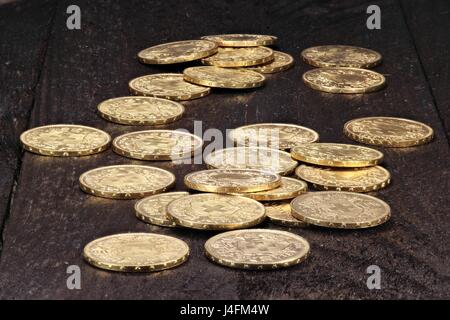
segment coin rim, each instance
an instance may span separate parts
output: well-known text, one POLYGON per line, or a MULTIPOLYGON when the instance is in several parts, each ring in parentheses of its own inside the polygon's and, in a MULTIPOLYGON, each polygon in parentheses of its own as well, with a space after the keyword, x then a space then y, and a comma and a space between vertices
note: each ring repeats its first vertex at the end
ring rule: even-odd
POLYGON ((24 149, 35 154, 47 156, 62 157, 74 157, 91 155, 99 153, 104 151, 109 148, 112 139, 110 135, 106 132, 102 130, 93 127, 81 125, 65 124, 55 124, 53 125, 47 125, 35 127, 27 130, 23 132, 20 136, 20 140, 24 149), (63 127, 82 128, 91 130, 106 136, 107 140, 104 144, 97 146, 99 147, 93 148, 85 149, 81 151, 57 151, 51 150, 44 148, 36 148, 32 146, 25 141, 25 135, 38 130, 46 128, 55 128, 57 127, 63 127))
POLYGON ((273 45, 279 39, 275 36, 268 35, 248 34, 219 34, 213 35, 202 36, 201 39, 207 40, 215 42, 222 47, 251 47, 260 46, 273 45), (241 35, 252 36, 256 36, 256 40, 226 40, 220 39, 212 40, 207 38, 214 37, 219 38, 223 36, 228 36, 231 35, 236 35, 243 36, 241 35), (266 39, 261 37, 267 37, 266 39))
POLYGON ((308 194, 310 195, 314 195, 326 193, 329 194, 338 194, 342 193, 369 198, 372 200, 380 202, 387 210, 386 214, 380 218, 369 221, 363 222, 352 222, 348 223, 342 222, 337 222, 327 221, 323 219, 313 218, 309 217, 297 209, 297 211, 294 207, 294 203, 297 198, 305 197, 308 195, 301 195, 297 197, 291 201, 291 205, 292 215, 297 219, 306 223, 313 225, 330 228, 347 229, 363 229, 377 226, 382 224, 386 222, 390 219, 391 215, 391 207, 384 201, 376 197, 369 195, 360 193, 341 191, 322 191, 318 192, 308 194))
MULTIPOLYGON (((334 167, 345 168, 358 168, 365 167, 374 166, 382 162, 384 157, 383 153, 375 149, 363 146, 347 144, 339 143, 314 143, 320 145, 336 145, 349 146, 355 148, 369 149, 369 150, 377 152, 380 157, 371 159, 363 160, 359 159, 351 160, 336 160, 332 159, 330 160, 322 159, 318 159, 314 157, 309 157, 304 155, 300 153, 295 149, 303 146, 296 146, 290 150, 292 158, 293 158, 299 161, 311 164, 334 167)), ((312 143, 306 143, 303 145, 309 145, 312 143)))
MULTIPOLYGON (((292 215, 292 208, 291 211, 291 215, 293 219, 298 220, 296 221, 286 220, 281 218, 277 218, 269 215, 267 212, 268 212, 267 207, 266 209, 266 215, 270 222, 274 224, 287 227, 302 228, 308 227, 308 225, 306 222, 299 220, 292 215)), ((290 206, 290 201, 280 201, 279 205, 280 204, 285 204, 290 206)), ((273 203, 278 203, 278 201, 270 201, 273 203)))
POLYGON ((424 123, 417 121, 404 118, 379 116, 372 117, 366 117, 358 118, 347 121, 344 125, 344 134, 349 138, 355 141, 370 145, 373 145, 385 147, 399 147, 397 148, 406 147, 411 147, 425 144, 430 142, 434 137, 434 132, 433 128, 424 123), (367 139, 362 137, 358 134, 353 132, 348 128, 352 122, 355 122, 359 120, 366 120, 369 119, 391 119, 404 121, 409 122, 420 125, 428 129, 429 133, 423 138, 415 140, 411 140, 403 142, 396 141, 388 142, 384 139, 367 139), (378 143, 375 141, 379 141, 378 143))
MULTIPOLYGON (((181 103, 168 99, 146 96, 137 96, 126 96, 111 98, 103 101, 97 105, 97 109, 99 114, 102 118, 111 122, 127 125, 159 125, 171 123, 176 121, 182 117, 185 111, 185 107, 181 103), (126 99, 137 99, 150 99, 147 101, 153 100, 153 99, 171 103, 176 106, 181 110, 175 115, 170 117, 155 119, 157 120, 129 120, 118 116, 114 116, 101 109, 109 103, 115 101, 120 101, 126 99)), ((119 108, 124 109, 124 105, 119 108)))
POLYGON ((294 181, 299 183, 304 187, 296 191, 288 192, 284 192, 276 194, 267 194, 266 191, 272 191, 274 190, 269 190, 257 192, 241 193, 230 193, 228 194, 247 197, 259 201, 271 201, 273 202, 281 200, 286 200, 291 199, 308 191, 308 187, 307 183, 299 179, 288 177, 281 177, 281 183, 280 187, 274 188, 276 189, 282 187, 283 181, 285 179, 294 181))
POLYGON ((167 170, 160 168, 152 166, 144 165, 111 165, 109 166, 104 166, 95 168, 87 171, 80 175, 79 179, 79 183, 81 190, 88 194, 93 195, 99 197, 111 199, 121 199, 125 200, 130 199, 139 199, 148 196, 161 193, 169 189, 175 185, 176 179, 175 175, 171 172, 167 170), (165 186, 158 189, 152 189, 148 191, 140 192, 121 192, 117 193, 113 192, 101 192, 92 188, 83 182, 83 178, 91 172, 99 170, 114 167, 140 167, 148 169, 149 168, 166 173, 172 178, 170 183, 165 186))
POLYGON ((184 183, 188 188, 199 191, 211 193, 225 193, 229 194, 234 195, 233 192, 239 192, 248 193, 260 191, 265 191, 273 189, 281 186, 281 176, 275 173, 268 171, 253 169, 206 169, 208 170, 203 170, 192 172, 184 176, 184 183), (200 173, 209 172, 213 171, 249 171, 268 174, 275 176, 276 179, 274 181, 263 183, 259 185, 245 186, 239 186, 235 187, 231 186, 217 186, 209 184, 196 183, 189 180, 192 176, 200 173))
POLYGON ((135 212, 135 216, 140 220, 146 223, 159 226, 166 227, 177 227, 176 222, 170 221, 167 217, 167 205, 166 208, 166 220, 156 217, 148 215, 141 207, 142 203, 150 199, 161 197, 165 195, 173 195, 177 194, 181 196, 186 196, 191 194, 186 191, 173 191, 175 192, 170 192, 157 194, 153 195, 143 198, 136 202, 134 206, 135 212))
POLYGON ((247 200, 252 201, 256 204, 262 208, 262 214, 257 218, 253 220, 239 223, 217 224, 207 224, 196 222, 190 222, 179 218, 174 215, 171 209, 176 203, 177 201, 181 201, 184 197, 173 201, 168 204, 167 211, 168 217, 178 225, 181 226, 192 229, 203 230, 231 230, 242 229, 252 227, 257 225, 263 222, 266 218, 265 211, 265 207, 259 202, 255 200, 244 197, 229 195, 225 194, 209 193, 202 193, 200 194, 192 194, 185 197, 203 197, 206 195, 210 195, 228 197, 235 197, 247 200))
POLYGON ((305 85, 315 90, 329 93, 350 94, 358 94, 374 92, 379 90, 386 86, 386 80, 384 76, 380 73, 376 72, 372 70, 360 68, 338 67, 325 67, 323 68, 317 68, 306 71, 302 76, 302 79, 305 85), (306 74, 318 71, 323 71, 323 69, 335 69, 354 70, 363 71, 376 74, 376 75, 381 77, 381 83, 367 87, 363 88, 344 88, 330 87, 326 87, 313 83, 306 79, 306 74))
POLYGON ((184 80, 188 82, 193 84, 202 86, 219 88, 230 89, 241 89, 254 88, 263 86, 266 80, 265 76, 255 71, 245 69, 245 68, 234 69, 232 68, 222 68, 214 66, 198 66, 194 67, 191 67, 184 69, 183 74, 184 80), (220 85, 215 81, 203 80, 199 78, 195 78, 186 74, 189 70, 196 68, 213 68, 229 70, 239 70, 239 72, 243 71, 248 72, 252 72, 256 74, 260 77, 262 77, 260 81, 252 82, 248 82, 239 86, 235 85, 220 85))
POLYGON ((113 140, 112 145, 112 149, 115 153, 128 158, 140 160, 154 161, 167 160, 178 160, 187 158, 191 157, 199 150, 203 148, 203 140, 199 137, 193 134, 185 132, 175 130, 153 129, 145 130, 129 132, 118 136, 113 140), (137 153, 125 150, 117 145, 117 141, 121 138, 135 134, 141 134, 148 132, 159 132, 176 133, 182 135, 191 136, 194 140, 199 141, 202 143, 200 145, 192 149, 192 151, 181 154, 175 158, 170 154, 155 154, 137 153))
POLYGON ((166 65, 175 64, 194 61, 210 56, 217 53, 219 47, 217 43, 213 41, 205 39, 194 39, 192 40, 187 40, 177 41, 165 43, 160 44, 149 47, 138 52, 137 57, 140 62, 146 64, 166 65), (147 50, 161 46, 168 45, 172 45, 181 43, 196 42, 198 41, 205 42, 213 43, 213 48, 195 53, 191 54, 191 58, 185 58, 177 57, 173 58, 171 62, 165 62, 164 59, 158 59, 160 58, 152 59, 146 58, 142 56, 142 53, 147 50))
POLYGON ((255 270, 259 270, 278 269, 291 266, 296 265, 306 260, 309 255, 311 250, 309 242, 304 238, 294 233, 285 231, 269 229, 248 229, 246 230, 235 230, 221 233, 212 237, 207 240, 204 246, 205 252, 205 256, 213 262, 220 265, 232 268, 240 269, 255 270), (232 232, 234 233, 243 232, 256 232, 279 233, 286 234, 294 238, 297 238, 304 246, 306 252, 302 255, 293 259, 286 259, 274 264, 248 263, 243 263, 231 261, 226 259, 220 258, 214 255, 209 249, 211 243, 217 239, 227 235, 232 232))
POLYGON ((315 46, 304 49, 301 53, 302 60, 308 64, 315 67, 344 67, 359 68, 363 69, 370 68, 374 67, 382 63, 382 55, 378 52, 372 49, 357 46, 345 45, 323 45, 319 46, 315 46), (343 64, 329 63, 321 61, 317 59, 305 57, 305 52, 309 50, 317 48, 321 48, 322 47, 343 47, 356 48, 362 50, 368 51, 378 56, 378 59, 371 62, 362 63, 358 64, 358 63, 343 64))
POLYGON ((295 62, 293 56, 290 55, 290 54, 279 51, 273 50, 274 54, 274 58, 272 61, 262 65, 248 67, 248 69, 265 74, 269 74, 276 73, 284 71, 293 67, 295 62), (286 57, 287 55, 290 60, 289 62, 283 65, 275 67, 270 67, 271 64, 275 62, 276 58, 276 54, 285 55, 286 57))
MULTIPOLYGON (((340 186, 331 186, 323 184, 319 184, 310 180, 306 179, 298 174, 298 172, 302 166, 309 167, 313 167, 317 169, 323 170, 326 168, 322 168, 315 166, 299 165, 295 171, 295 175, 299 178, 312 184, 316 190, 335 191, 347 191, 359 193, 362 192, 369 192, 378 190, 383 188, 389 185, 391 181, 391 175, 389 171, 383 167, 377 165, 369 167, 358 168, 358 170, 368 170, 371 168, 378 167, 387 174, 387 178, 382 182, 366 187, 353 187, 338 185, 340 186)), ((349 171, 353 168, 348 168, 349 171)), ((330 168, 331 171, 334 168, 330 168)))
MULTIPOLYGON (((315 140, 311 141, 311 143, 314 143, 319 141, 319 134, 314 130, 307 127, 302 126, 294 124, 276 123, 269 123, 265 122, 263 123, 259 123, 249 124, 237 127, 228 132, 228 138, 233 141, 234 144, 239 147, 249 147, 249 145, 242 144, 236 139, 235 135, 235 131, 249 128, 254 127, 263 126, 267 126, 292 127, 310 132, 315 136, 315 140)), ((281 151, 289 150, 293 147, 288 147, 286 148, 279 149, 273 148, 270 149, 282 150, 281 151)))
POLYGON ((240 59, 230 61, 224 60, 210 60, 221 53, 219 51, 215 54, 206 58, 204 58, 200 61, 204 65, 211 66, 215 66, 224 68, 247 67, 259 65, 264 64, 270 62, 274 60, 274 53, 272 49, 263 46, 253 47, 231 48, 224 48, 230 50, 228 49, 234 50, 241 49, 262 48, 268 51, 267 55, 261 57, 257 59, 251 59, 244 56, 240 59))
POLYGON ((170 236, 159 234, 153 233, 136 232, 132 233, 124 233, 114 234, 94 239, 84 246, 83 251, 83 256, 84 260, 93 266, 104 270, 122 272, 153 272, 160 271, 176 267, 187 261, 190 254, 190 249, 186 242, 180 239, 170 236), (117 237, 125 235, 150 235, 155 235, 159 237, 170 238, 171 241, 180 241, 186 248, 186 253, 181 257, 177 259, 164 263, 157 264, 144 266, 133 266, 129 265, 125 266, 121 266, 108 264, 95 259, 91 258, 87 252, 87 247, 91 245, 100 240, 117 237))
POLYGON ((128 83, 128 87, 131 94, 138 96, 142 96, 162 98, 170 100, 178 101, 191 100, 200 98, 208 95, 211 91, 210 87, 198 85, 184 80, 183 74, 177 73, 158 73, 156 74, 152 74, 141 76, 131 79, 128 83), (147 92, 141 91, 134 87, 133 86, 133 82, 139 79, 144 78, 151 77, 156 75, 160 76, 163 75, 167 76, 168 75, 172 76, 176 75, 177 76, 181 76, 181 80, 190 84, 195 85, 204 89, 204 91, 198 93, 186 94, 169 95, 159 94, 154 94, 147 92))
MULTIPOLYGON (((207 166, 207 167, 215 169, 228 169, 226 168, 218 168, 213 166, 208 160, 211 156, 211 154, 227 149, 248 148, 253 148, 266 149, 273 150, 277 152, 279 152, 288 156, 295 164, 294 164, 283 171, 280 171, 274 172, 282 176, 287 175, 291 173, 297 168, 298 164, 298 162, 291 157, 289 153, 282 150, 270 148, 260 147, 255 147, 249 146, 251 147, 230 147, 217 150, 215 150, 210 153, 204 157, 204 161, 207 166)), ((272 172, 274 171, 267 170, 266 171, 272 172)), ((247 168, 240 168, 243 169, 247 169, 247 168)), ((252 169, 253 168, 249 168, 248 169, 252 169)))

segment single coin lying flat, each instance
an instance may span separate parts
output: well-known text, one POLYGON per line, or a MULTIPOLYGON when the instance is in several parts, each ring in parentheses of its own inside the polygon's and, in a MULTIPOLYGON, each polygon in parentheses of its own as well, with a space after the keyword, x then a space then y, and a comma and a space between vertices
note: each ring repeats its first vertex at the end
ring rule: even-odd
POLYGON ((373 50, 359 47, 342 45, 325 45, 323 46, 317 46, 306 49, 302 51, 301 55, 304 61, 309 64, 318 67, 344 67, 367 68, 373 67, 381 63, 382 59, 381 54, 373 50))
POLYGON ((407 119, 390 117, 369 117, 351 120, 344 125, 344 134, 352 139, 363 143, 388 147, 409 147, 427 143, 433 139, 434 133, 432 128, 420 122, 407 119))
POLYGON ((92 265, 99 268, 112 271, 129 272, 149 272, 158 271, 175 267, 185 262, 189 255, 189 246, 183 241, 173 237, 151 233, 125 233, 123 234, 117 234, 96 239, 85 246, 83 253, 85 260, 92 265))
POLYGON ((292 147, 306 143, 310 143, 318 141, 319 137, 318 133, 311 129, 299 125, 276 123, 258 123, 239 127, 230 131, 229 135, 230 139, 234 141, 237 146, 248 146, 265 147, 283 150, 291 149, 292 147))
POLYGON ((170 73, 165 73, 161 74, 155 74, 143 76, 133 79, 129 83, 129 89, 132 94, 137 95, 157 97, 173 100, 189 100, 207 96, 210 92, 210 88, 193 84, 185 81, 182 74, 170 73))
POLYGON ((368 192, 377 190, 386 187, 390 182, 390 173, 384 168, 379 166, 375 166, 360 168, 325 168, 301 165, 296 170, 296 175, 301 179, 313 184, 316 189, 321 190, 354 191, 352 192, 368 192))
POLYGON ((23 146, 26 150, 40 155, 68 157, 71 156, 82 156, 89 155, 101 152, 107 149, 111 142, 111 138, 109 134, 101 130, 90 127, 78 125, 59 124, 37 127, 23 132, 20 137, 23 146))
POLYGON ((168 217, 178 225, 190 228, 204 230, 228 230, 252 227, 262 222, 265 218, 265 209, 262 204, 254 200, 248 198, 236 196, 208 193, 203 194, 189 195, 172 201, 167 207, 168 217))
POLYGON ((86 172, 81 175, 79 179, 81 189, 85 192, 96 196, 117 199, 135 199, 163 192, 167 190, 173 186, 175 182, 175 176, 168 171, 156 167, 135 165, 116 165, 97 168, 86 172))
POLYGON ((248 67, 248 69, 259 72, 265 74, 269 74, 284 71, 290 68, 294 65, 294 60, 292 56, 286 53, 278 51, 273 51, 274 55, 273 60, 267 63, 260 65, 248 67))
POLYGON ((209 87, 225 88, 232 89, 242 89, 258 87, 262 86, 265 81, 265 77, 261 74, 254 71, 243 69, 223 68, 212 66, 200 66, 198 67, 194 67, 186 68, 183 72, 185 81, 198 85, 209 87))
POLYGON ((319 165, 335 167, 364 167, 376 165, 381 162, 383 158, 383 154, 375 149, 354 145, 334 143, 309 143, 294 147, 291 151, 291 156, 295 159, 304 162, 319 165))
POLYGON ((117 137, 113 142, 113 151, 126 157, 143 160, 175 160, 193 156, 196 151, 202 148, 203 142, 201 138, 189 133, 173 130, 146 130, 128 133, 117 137))
POLYGON ((321 192, 316 192, 300 195, 291 202, 292 211, 292 215, 300 220, 310 224, 325 227, 333 228, 356 229, 373 227, 381 224, 385 222, 390 218, 391 212, 389 205, 377 198, 367 195, 350 192, 334 191, 323 191, 321 192))
POLYGON ((138 201, 135 205, 135 209, 137 218, 147 223, 167 227, 176 227, 177 225, 172 221, 168 219, 167 214, 167 207, 170 202, 179 198, 190 194, 187 192, 169 192, 167 193, 163 193, 147 197, 138 201))
POLYGON ((105 119, 112 122, 128 125, 159 125, 173 122, 181 118, 185 110, 182 104, 169 100, 160 98, 143 96, 139 97, 135 96, 127 96, 125 97, 121 97, 109 99, 102 102, 98 105, 99 114, 105 119))
POLYGON ((251 192, 268 190, 279 187, 281 183, 281 177, 277 174, 260 170, 242 169, 214 169, 210 170, 204 170, 191 173, 185 176, 184 181, 186 186, 192 189, 205 192, 227 193, 234 192, 251 192))
POLYGON ((259 46, 261 47, 253 47, 231 48, 219 48, 217 53, 209 57, 202 59, 202 64, 208 65, 227 68, 232 67, 242 67, 260 65, 274 60, 274 54, 272 49, 265 47, 259 46))
POLYGON ((215 35, 203 36, 202 39, 203 39, 215 42, 222 47, 251 47, 258 46, 273 45, 276 41, 278 37, 267 35, 245 34, 224 34, 220 35, 215 35))
POLYGON ((206 256, 215 263, 232 268, 265 270, 284 268, 300 263, 306 259, 310 250, 310 245, 305 239, 295 234, 283 231, 262 229, 248 229, 225 232, 217 235, 209 239, 205 244, 205 248, 206 256))
POLYGON ((154 46, 143 50, 138 53, 138 59, 142 62, 148 64, 167 64, 182 63, 196 60, 207 57, 217 52, 218 48, 217 44, 214 42, 206 40, 187 40, 181 41, 167 43, 154 46))
POLYGON ((320 68, 309 70, 303 74, 303 80, 305 84, 313 89, 331 93, 367 93, 379 90, 380 89, 385 86, 385 77, 378 73, 370 70, 354 68, 330 67, 325 68, 320 68))

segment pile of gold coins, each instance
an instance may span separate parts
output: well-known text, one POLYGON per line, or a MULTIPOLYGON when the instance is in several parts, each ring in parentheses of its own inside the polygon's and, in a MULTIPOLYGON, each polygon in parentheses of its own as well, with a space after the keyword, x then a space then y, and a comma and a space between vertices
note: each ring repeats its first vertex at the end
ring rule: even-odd
MULTIPOLYGON (((363 193, 386 187, 391 179, 389 172, 381 166, 384 154, 376 149, 359 145, 319 142, 319 134, 313 130, 296 124, 261 123, 242 126, 230 131, 229 137, 234 143, 234 147, 214 151, 203 157, 208 169, 189 173, 184 178, 184 184, 191 191, 170 191, 177 179, 170 171, 147 165, 116 165, 91 169, 79 177, 80 189, 91 195, 113 199, 140 199, 135 204, 135 216, 144 222, 158 226, 220 231, 205 243, 205 254, 212 262, 228 267, 246 269, 276 269, 300 263, 308 256, 310 249, 309 241, 291 232, 253 228, 268 219, 273 223, 289 227, 309 228, 313 226, 347 229, 358 229, 379 226, 391 217, 391 209, 383 200, 363 193), (308 183, 316 189, 326 191, 308 192, 308 183)), ((106 120, 127 125, 158 125, 176 121, 185 111, 183 105, 173 100, 189 100, 207 95, 212 87, 236 89, 261 86, 266 78, 261 74, 285 70, 294 64, 291 56, 264 47, 275 43, 276 37, 260 35, 215 35, 200 39, 163 44, 143 50, 137 55, 142 63, 169 64, 200 60, 204 66, 189 67, 181 74, 157 74, 140 77, 129 82, 130 91, 138 96, 113 98, 98 104, 99 114, 106 120)), ((112 144, 113 152, 128 158, 149 161, 169 161, 190 158, 203 148, 202 139, 190 133, 171 130, 150 130, 129 132, 113 139, 106 132, 86 126, 60 124, 29 129, 20 136, 24 149, 37 154, 51 156, 86 156, 104 151, 112 144)), ((179 266, 189 258, 189 246, 182 240, 156 233, 125 233, 96 239, 85 246, 83 256, 90 264, 103 269, 127 272, 151 272, 179 266)), ((301 55, 305 61, 320 68, 306 72, 302 78, 308 86, 322 91, 344 93, 357 93, 374 91, 384 85, 384 76, 361 68, 373 67, 381 61, 381 55, 371 50, 345 46, 322 46, 304 50, 301 55)), ((386 117, 370 117, 350 120, 344 127, 344 134, 352 140, 381 147, 411 147, 429 142, 433 136, 433 129, 422 123, 406 119, 386 117)))

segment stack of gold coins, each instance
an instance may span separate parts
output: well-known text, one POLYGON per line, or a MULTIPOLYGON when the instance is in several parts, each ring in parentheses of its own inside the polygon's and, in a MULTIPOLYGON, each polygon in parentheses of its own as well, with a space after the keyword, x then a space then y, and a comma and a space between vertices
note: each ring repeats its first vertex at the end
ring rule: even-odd
POLYGON ((308 48, 302 51, 301 56, 306 63, 319 68, 310 70, 304 73, 302 78, 305 84, 309 87, 316 90, 332 93, 366 93, 379 90, 385 86, 385 77, 377 72, 365 69, 376 66, 382 62, 382 55, 373 50, 353 46, 339 45, 325 45, 308 48))

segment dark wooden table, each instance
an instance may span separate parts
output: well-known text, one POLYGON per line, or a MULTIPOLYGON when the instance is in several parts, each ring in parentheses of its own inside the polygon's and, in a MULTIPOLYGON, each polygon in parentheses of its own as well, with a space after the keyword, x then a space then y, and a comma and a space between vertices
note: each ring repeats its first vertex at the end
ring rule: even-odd
MULTIPOLYGON (((185 299, 262 299, 371 298, 450 298, 450 225, 449 194, 450 64, 450 6, 447 1, 378 1, 381 11, 382 30, 368 30, 366 8, 373 1, 195 1, 75 1, 17 1, 0 6, 0 133, 0 221, 2 237, 0 264, 0 298, 112 299, 116 298, 185 299), (343 123, 353 118, 376 115, 404 117, 425 122, 434 128, 436 136, 432 143, 415 148, 399 149, 381 149, 385 155, 385 165, 392 174, 392 185, 375 194, 392 205, 392 219, 383 226, 363 231, 343 231, 314 228, 290 230, 307 238, 313 247, 311 257, 300 265, 285 270, 265 272, 236 271, 212 264, 203 255, 203 244, 212 233, 162 228, 145 224, 134 218, 133 201, 114 201, 85 195, 78 187, 78 176, 88 169, 111 164, 138 163, 109 152, 81 158, 53 158, 34 155, 21 150, 18 137, 26 128, 55 123, 74 123, 98 127, 116 136, 122 133, 140 129, 108 123, 96 115, 96 105, 104 99, 128 94, 127 81, 137 76, 165 71, 182 71, 182 67, 156 67, 139 64, 135 53, 148 46, 170 41, 198 38, 202 35, 237 32, 272 34, 279 36, 278 48, 294 56, 297 64, 289 71, 271 76, 265 87, 253 90, 233 91, 216 90, 208 97, 185 103, 187 112, 181 120, 164 128, 193 130, 193 120, 201 120, 203 127, 223 130, 248 123, 267 122, 297 123, 317 130, 324 142, 351 142, 342 135, 343 123), (153 274, 122 274, 106 272, 87 265, 81 258, 83 246, 95 238, 115 233, 133 231, 153 232, 174 235, 186 241, 191 249, 191 257, 185 265, 175 269, 153 274), (384 63, 375 69, 386 76, 388 85, 384 90, 366 95, 334 95, 314 91, 302 85, 301 74, 310 68, 299 60, 301 49, 319 44, 352 44, 375 49, 383 54, 384 63), (66 7, 76 3, 81 9, 81 30, 68 30, 66 7), (78 265, 81 269, 81 290, 69 290, 66 285, 68 265, 78 265), (381 269, 381 290, 369 290, 366 285, 368 265, 378 265, 381 269)), ((203 168, 203 165, 175 165, 168 162, 150 163, 169 170, 177 175, 177 190, 184 190, 182 178, 186 173, 203 168)), ((267 228, 285 229, 266 223, 267 228)))

